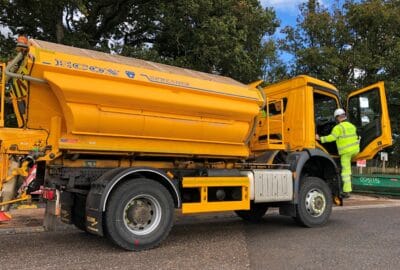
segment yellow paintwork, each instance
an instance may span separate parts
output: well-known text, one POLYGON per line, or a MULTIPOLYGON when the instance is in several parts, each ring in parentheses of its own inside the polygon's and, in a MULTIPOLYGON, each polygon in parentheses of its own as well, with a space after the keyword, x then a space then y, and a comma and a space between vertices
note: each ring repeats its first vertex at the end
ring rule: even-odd
POLYGON ((384 85, 382 81, 377 83, 369 86, 356 91, 350 94, 348 98, 349 99, 354 96, 366 92, 375 88, 379 88, 380 99, 381 103, 382 117, 381 115, 382 135, 372 141, 368 146, 363 149, 361 149, 359 154, 354 157, 353 160, 364 159, 372 159, 378 152, 391 145, 392 145, 392 137, 390 121, 388 110, 387 102, 384 85))
MULTIPOLYGON (((323 146, 315 140, 314 102, 313 97, 314 92, 329 96, 336 100, 339 108, 338 90, 332 85, 323 81, 307 76, 302 75, 279 83, 268 86, 263 89, 267 100, 271 99, 282 100, 286 98, 288 101, 283 115, 279 114, 260 120, 251 144, 251 150, 255 152, 260 152, 278 148, 272 148, 271 145, 260 142, 259 137, 274 134, 281 135, 286 151, 300 151, 304 149, 310 149, 319 148, 327 153, 323 146), (282 132, 281 122, 284 126, 282 132)), ((383 82, 381 82, 353 92, 348 97, 355 96, 375 88, 379 88, 382 111, 382 135, 366 146, 358 155, 353 158, 353 160, 362 159, 372 159, 378 152, 392 144, 390 123, 384 86, 383 82)), ((363 134, 358 135, 363 136, 363 134)))
MULTIPOLYGON (((19 79, 12 79, 7 101, 16 113, 18 128, 4 127, 5 98, 5 65, 1 64, 0 161, 0 191, 5 182, 15 174, 27 175, 27 167, 23 166, 9 175, 9 160, 12 155, 25 156, 34 151, 41 152, 40 160, 59 162, 56 158, 66 153, 113 155, 117 158, 108 162, 96 161, 95 167, 110 166, 153 166, 170 168, 177 166, 187 168, 198 166, 194 163, 152 162, 133 161, 122 157, 141 156, 160 156, 192 158, 196 157, 230 159, 245 158, 250 154, 247 142, 260 108, 264 101, 255 84, 248 86, 227 78, 193 72, 171 67, 159 66, 159 70, 147 69, 139 65, 129 64, 131 60, 106 61, 112 57, 103 53, 99 59, 91 58, 88 50, 71 50, 67 46, 52 44, 61 50, 51 50, 40 47, 38 42, 31 39, 29 53, 16 72, 20 74, 29 74, 33 77, 46 80, 48 84, 40 84, 19 79), (26 113, 19 109, 25 106, 26 113)), ((73 167, 78 165, 91 166, 93 162, 89 164, 66 160, 63 165, 73 167)), ((221 167, 234 166, 225 162, 221 167)), ((149 66, 157 64, 148 62, 149 66)))
POLYGON ((11 200, 4 202, 0 202, 0 206, 2 206, 10 204, 17 202, 19 202, 26 201, 31 199, 31 196, 24 193, 18 198, 13 200, 11 200))
POLYGON ((246 177, 184 177, 182 183, 183 188, 199 188, 200 192, 200 202, 182 203, 182 214, 198 213, 213 212, 221 211, 244 210, 250 210, 249 183, 249 179, 246 177), (208 187, 241 187, 242 193, 242 201, 232 201, 210 202, 208 200, 208 187))
POLYGON ((46 142, 47 134, 44 130, 35 130, 12 128, 0 128, 0 191, 4 183, 14 175, 8 175, 9 159, 11 155, 25 155, 29 154, 32 149, 39 147, 44 147, 46 142))
POLYGON ((276 100, 280 100, 287 98, 288 102, 282 116, 278 114, 270 117, 270 125, 265 125, 265 121, 260 123, 257 127, 255 138, 252 141, 251 149, 254 151, 264 151, 269 150, 268 145, 261 144, 257 137, 270 134, 279 134, 283 139, 284 149, 287 151, 296 151, 306 149, 304 148, 312 149, 316 147, 315 136, 314 110, 312 105, 313 103, 313 96, 312 85, 317 85, 325 88, 330 89, 334 92, 339 92, 333 85, 308 76, 303 75, 282 82, 267 86, 263 88, 264 93, 267 99, 276 100), (284 129, 282 137, 282 122, 281 117, 283 117, 284 129))
POLYGON ((59 117, 62 121, 58 147, 62 150, 80 150, 89 152, 108 151, 172 154, 179 154, 233 157, 246 157, 250 153, 245 143, 263 100, 256 88, 251 89, 245 85, 223 83, 152 70, 121 64, 96 60, 91 58, 42 49, 31 44, 28 66, 32 68, 32 59, 36 60, 30 75, 47 80, 48 85, 31 83, 30 90, 28 124, 30 128, 43 128, 50 130, 51 117, 59 117), (111 70, 118 74, 94 72, 101 68, 111 70), (132 79, 127 77, 126 71, 132 71, 137 75, 132 79), (92 71, 82 68, 83 65, 94 67, 92 71))
POLYGON ((285 141, 285 131, 284 133, 285 125, 283 116, 284 114, 282 109, 279 114, 270 117, 269 105, 271 104, 280 106, 280 109, 284 107, 282 99, 271 99, 266 96, 266 107, 265 112, 261 112, 261 114, 266 114, 258 116, 258 125, 251 141, 251 150, 254 152, 258 151, 275 150, 286 150, 285 141), (271 138, 270 135, 273 134, 279 134, 279 138, 271 138), (260 139, 259 136, 264 136, 266 139, 260 139))

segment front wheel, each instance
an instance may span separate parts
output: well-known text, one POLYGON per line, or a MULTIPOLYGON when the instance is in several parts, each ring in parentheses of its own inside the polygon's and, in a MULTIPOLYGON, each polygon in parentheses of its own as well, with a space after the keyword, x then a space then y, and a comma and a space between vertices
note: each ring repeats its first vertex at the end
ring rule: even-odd
POLYGON ((327 184, 321 179, 317 177, 305 177, 301 185, 299 195, 299 200, 297 205, 297 209, 296 221, 301 225, 307 227, 317 227, 326 224, 329 218, 332 211, 332 195, 330 189, 327 184))
POLYGON ((168 190, 161 184, 152 180, 141 178, 143 179, 134 179, 121 185, 112 193, 111 198, 107 206, 105 218, 105 225, 108 237, 115 243, 121 247, 128 250, 137 251, 148 249, 158 246, 168 235, 173 224, 174 216, 174 205, 173 200, 168 190))

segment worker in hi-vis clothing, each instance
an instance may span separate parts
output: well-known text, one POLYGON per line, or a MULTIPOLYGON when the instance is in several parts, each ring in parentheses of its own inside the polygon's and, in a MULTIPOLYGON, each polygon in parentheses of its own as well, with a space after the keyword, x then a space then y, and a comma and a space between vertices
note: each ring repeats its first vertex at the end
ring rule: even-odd
POLYGON ((358 135, 357 137, 356 127, 348 121, 344 110, 340 108, 335 110, 334 115, 335 118, 338 123, 332 130, 330 135, 320 137, 317 133, 316 135, 316 139, 321 141, 321 143, 324 143, 336 141, 338 152, 340 156, 341 166, 341 175, 343 183, 343 189, 342 189, 344 197, 348 197, 350 192, 352 191, 351 178, 351 160, 355 155, 359 153, 360 149, 358 135))

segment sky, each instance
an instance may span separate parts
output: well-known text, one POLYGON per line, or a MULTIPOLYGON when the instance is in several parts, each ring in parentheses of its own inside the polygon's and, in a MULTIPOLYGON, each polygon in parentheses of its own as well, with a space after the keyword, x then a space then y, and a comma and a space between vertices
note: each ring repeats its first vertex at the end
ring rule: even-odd
MULTIPOLYGON (((288 25, 293 27, 296 23, 296 20, 299 14, 299 5, 307 1, 308 0, 260 0, 263 7, 273 7, 280 22, 280 26, 277 30, 275 36, 279 38, 282 37, 279 33, 281 29, 288 25)), ((333 4, 337 2, 337 0, 319 0, 319 3, 324 7, 329 7, 333 4)), ((285 53, 281 53, 280 57, 284 62, 288 63, 293 59, 292 55, 285 53)), ((338 1, 341 2, 341 0, 338 1)))
POLYGON ((306 1, 303 0, 262 0, 260 1, 263 7, 272 7, 275 9, 277 16, 281 22, 281 26, 290 25, 294 25, 296 21, 296 19, 299 13, 299 5, 304 2, 306 1))
MULTIPOLYGON (((260 0, 263 7, 272 7, 275 9, 277 16, 281 22, 281 27, 288 25, 293 25, 296 23, 296 19, 299 13, 299 5, 307 0, 260 0)), ((323 6, 328 7, 332 5, 337 0, 319 0, 319 3, 323 6)))

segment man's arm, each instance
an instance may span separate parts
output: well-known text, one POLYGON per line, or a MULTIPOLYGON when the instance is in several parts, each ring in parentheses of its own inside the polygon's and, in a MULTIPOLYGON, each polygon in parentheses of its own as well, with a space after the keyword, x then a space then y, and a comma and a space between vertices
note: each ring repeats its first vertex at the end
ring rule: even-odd
POLYGON ((340 125, 336 125, 332 130, 330 135, 320 137, 321 143, 324 143, 336 141, 341 135, 341 130, 339 126, 340 125))

